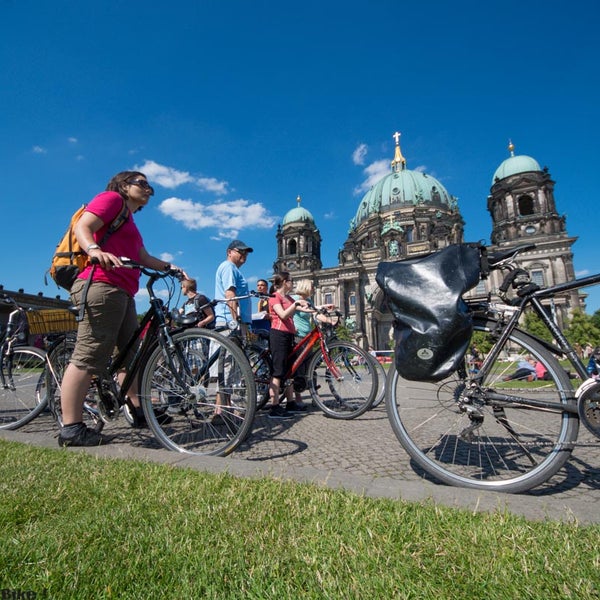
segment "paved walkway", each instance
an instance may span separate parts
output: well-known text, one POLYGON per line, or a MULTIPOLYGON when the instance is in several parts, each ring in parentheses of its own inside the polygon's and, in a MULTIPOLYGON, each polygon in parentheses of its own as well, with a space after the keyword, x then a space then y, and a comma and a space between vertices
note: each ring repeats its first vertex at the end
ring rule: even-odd
MULTIPOLYGON (((412 468, 409 458, 396 439, 387 420, 386 408, 382 405, 353 421, 330 420, 315 408, 290 420, 274 421, 259 412, 252 435, 238 450, 228 457, 195 457, 161 449, 148 430, 132 430, 122 418, 106 426, 104 432, 115 436, 111 444, 98 448, 68 450, 88 452, 96 456, 146 460, 212 472, 227 471, 236 475, 250 477, 269 476, 345 489, 372 497, 397 498, 410 501, 429 501, 440 505, 464 508, 475 511, 506 510, 533 520, 546 518, 587 524, 600 522, 600 443, 581 426, 579 444, 567 465, 549 482, 527 494, 513 495, 474 491, 441 485, 422 479, 412 468)), ((18 431, 0 431, 0 438, 48 447, 57 448, 57 428, 46 413, 18 431)))

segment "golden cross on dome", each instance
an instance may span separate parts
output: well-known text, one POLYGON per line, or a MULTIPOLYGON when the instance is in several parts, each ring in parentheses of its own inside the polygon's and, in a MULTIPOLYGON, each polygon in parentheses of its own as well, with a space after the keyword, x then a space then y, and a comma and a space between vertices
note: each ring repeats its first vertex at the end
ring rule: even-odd
POLYGON ((404 169, 406 165, 406 161, 401 152, 399 141, 401 136, 400 132, 395 132, 392 137, 395 139, 396 145, 394 158, 391 164, 393 170, 397 172, 404 169))

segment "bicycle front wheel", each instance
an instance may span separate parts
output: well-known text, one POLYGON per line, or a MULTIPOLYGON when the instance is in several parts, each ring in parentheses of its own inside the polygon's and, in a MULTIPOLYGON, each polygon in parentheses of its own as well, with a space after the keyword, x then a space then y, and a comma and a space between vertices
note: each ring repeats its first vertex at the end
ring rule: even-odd
POLYGON ((374 367, 377 372, 378 376, 378 386, 377 393, 372 403, 370 408, 374 408, 380 405, 384 401, 385 397, 385 393, 387 374, 385 367, 375 358, 372 354, 368 353, 369 358, 374 367))
POLYGON ((319 407, 327 416, 338 419, 352 419, 361 415, 370 408, 376 396, 378 389, 378 377, 377 370, 370 359, 368 352, 353 344, 343 341, 334 341, 327 344, 328 348, 328 361, 319 351, 310 360, 307 372, 307 376, 311 397, 319 407))
POLYGON ((46 365, 45 353, 34 347, 18 347, 11 350, 1 358, 1 371, 2 385, 0 391, 0 429, 16 429, 29 422, 44 410, 47 404, 46 365))
POLYGON ((269 350, 259 345, 252 344, 246 349, 245 353, 253 373, 256 389, 256 406, 257 410, 263 409, 269 400, 269 391, 272 375, 272 364, 269 350))
POLYGON ((253 374, 247 359, 241 349, 231 340, 213 331, 195 328, 176 333, 172 336, 173 346, 166 349, 159 345, 150 355, 144 367, 141 382, 141 402, 148 424, 161 444, 169 449, 192 454, 225 456, 233 451, 247 436, 251 429, 256 408, 256 391, 253 374))
MULTIPOLYGON (((439 481, 447 484, 477 489, 519 493, 540 485, 554 475, 570 456, 573 442, 577 439, 579 422, 576 415, 558 410, 549 410, 518 404, 518 398, 563 404, 574 404, 572 387, 568 374, 549 350, 523 332, 514 330, 498 359, 490 367, 479 385, 471 387, 467 374, 467 365, 443 381, 432 383, 403 380, 394 369, 388 375, 386 401, 389 420, 399 441, 418 466, 439 481), (544 379, 532 381, 508 379, 518 362, 531 356, 544 366, 547 374, 544 379)), ((494 322, 476 321, 473 341, 483 353, 493 347, 494 322)))

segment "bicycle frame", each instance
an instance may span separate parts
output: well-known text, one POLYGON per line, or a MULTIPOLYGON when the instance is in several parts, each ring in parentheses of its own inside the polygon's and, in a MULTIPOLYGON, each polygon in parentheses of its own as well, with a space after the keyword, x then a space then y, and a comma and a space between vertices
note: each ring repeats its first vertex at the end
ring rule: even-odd
POLYGON ((328 368, 334 377, 339 380, 340 375, 335 363, 330 359, 325 342, 325 339, 318 325, 316 325, 313 330, 296 343, 292 351, 292 356, 296 356, 286 373, 285 380, 291 379, 301 365, 312 351, 315 343, 319 342, 320 351, 328 368))
MULTIPOLYGON (((542 321, 557 343, 552 344, 532 334, 528 334, 550 351, 567 358, 583 382, 582 387, 588 379, 588 374, 585 366, 559 327, 551 318, 542 303, 542 299, 553 298, 559 293, 575 290, 600 283, 600 273, 586 278, 574 279, 564 283, 542 289, 532 288, 520 293, 521 300, 516 305, 497 305, 488 302, 488 309, 513 313, 505 323, 498 321, 500 331, 498 339, 482 363, 479 372, 474 375, 471 380, 475 385, 483 381, 490 369, 508 342, 511 334, 517 327, 518 322, 525 309, 530 306, 542 321)), ((573 402, 564 403, 535 400, 502 393, 486 392, 486 397, 501 406, 517 406, 540 408, 574 414, 578 413, 577 405, 573 402)), ((581 387, 572 395, 570 391, 562 391, 567 400, 576 400, 581 387)), ((477 304, 473 313, 477 313, 477 304)))
MULTIPOLYGON (((98 379, 98 390, 102 398, 101 381, 114 381, 113 376, 125 368, 125 376, 119 387, 117 399, 120 407, 128 403, 127 392, 131 386, 139 370, 140 366, 158 344, 165 348, 173 347, 172 334, 184 328, 170 329, 163 310, 164 302, 156 296, 152 286, 157 280, 162 279, 165 275, 150 271, 135 263, 130 261, 125 265, 129 268, 139 268, 149 277, 146 286, 149 296, 150 308, 145 314, 136 330, 126 345, 120 351, 110 365, 107 372, 98 379), (127 361, 128 354, 137 344, 137 348, 131 360, 127 361)), ((187 385, 175 368, 173 373, 177 383, 187 390, 187 385)), ((165 353, 167 359, 171 364, 171 358, 165 353)))

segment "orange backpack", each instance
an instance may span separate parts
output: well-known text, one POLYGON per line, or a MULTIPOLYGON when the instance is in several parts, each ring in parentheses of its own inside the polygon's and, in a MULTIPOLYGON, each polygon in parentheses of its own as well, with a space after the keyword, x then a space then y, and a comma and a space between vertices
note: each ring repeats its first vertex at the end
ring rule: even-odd
MULTIPOLYGON (((69 291, 79 274, 88 265, 88 256, 78 242, 74 232, 75 226, 87 206, 83 205, 72 215, 69 227, 60 241, 57 245, 49 271, 50 275, 57 285, 69 291)), ((124 200, 123 205, 119 213, 112 222, 99 244, 100 246, 127 221, 129 210, 124 200)))

